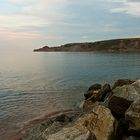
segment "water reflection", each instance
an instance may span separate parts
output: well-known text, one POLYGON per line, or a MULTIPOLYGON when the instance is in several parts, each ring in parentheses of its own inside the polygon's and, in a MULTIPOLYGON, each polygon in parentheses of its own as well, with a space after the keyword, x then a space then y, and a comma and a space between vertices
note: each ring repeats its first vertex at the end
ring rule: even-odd
MULTIPOLYGON (((1 53, 0 56, 0 126, 4 126, 7 131, 20 127, 24 122, 32 118, 40 115, 45 112, 50 113, 54 111, 76 107, 76 105, 83 97, 83 93, 89 86, 95 82, 99 82, 103 83, 108 82, 110 83, 116 79, 123 78, 136 79, 140 77, 140 54, 104 53, 56 53, 1 53)), ((3 132, 1 135, 5 135, 3 132)))

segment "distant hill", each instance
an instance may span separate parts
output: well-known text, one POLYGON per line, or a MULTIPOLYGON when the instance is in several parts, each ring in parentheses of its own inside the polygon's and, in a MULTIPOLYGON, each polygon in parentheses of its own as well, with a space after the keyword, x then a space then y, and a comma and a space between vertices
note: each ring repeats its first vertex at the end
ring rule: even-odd
POLYGON ((55 47, 51 47, 45 46, 42 48, 36 49, 33 51, 38 52, 81 52, 98 51, 103 51, 112 52, 116 51, 125 52, 140 52, 140 38, 129 38, 127 39, 118 39, 108 40, 92 42, 78 43, 71 43, 55 47))

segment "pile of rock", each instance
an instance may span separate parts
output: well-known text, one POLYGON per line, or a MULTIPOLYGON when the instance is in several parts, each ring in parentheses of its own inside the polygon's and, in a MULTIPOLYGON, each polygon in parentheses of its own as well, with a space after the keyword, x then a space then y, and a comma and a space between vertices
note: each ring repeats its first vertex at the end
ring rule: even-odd
POLYGON ((81 113, 78 117, 73 117, 75 116, 70 117, 66 115, 62 114, 63 115, 58 116, 54 119, 50 119, 33 127, 33 128, 22 137, 22 140, 140 140, 140 80, 136 81, 126 80, 117 80, 112 87, 108 84, 103 85, 97 84, 92 85, 87 91, 84 95, 85 99, 82 108, 83 111, 81 113))
POLYGON ((117 81, 116 81, 112 87, 112 89, 110 85, 106 84, 103 86, 99 84, 95 84, 91 86, 85 94, 84 93, 85 99, 83 105, 83 111, 88 112, 92 107, 93 109, 96 102, 100 102, 102 105, 107 107, 111 111, 111 115, 115 118, 117 122, 117 126, 115 130, 115 137, 113 140, 116 138, 118 140, 120 140, 124 138, 127 140, 128 139, 140 139, 140 80, 136 81, 126 80, 121 79, 117 81))

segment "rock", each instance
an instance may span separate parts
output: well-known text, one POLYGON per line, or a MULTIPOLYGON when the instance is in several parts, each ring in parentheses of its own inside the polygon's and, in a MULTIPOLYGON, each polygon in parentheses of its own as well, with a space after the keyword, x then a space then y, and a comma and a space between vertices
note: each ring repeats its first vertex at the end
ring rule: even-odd
POLYGON ((92 101, 94 104, 97 100, 98 102, 98 97, 100 96, 99 93, 98 91, 98 93, 94 93, 91 97, 86 100, 88 100, 92 101))
POLYGON ((112 113, 115 118, 119 120, 120 118, 124 118, 125 117, 125 113, 127 109, 128 109, 131 104, 131 102, 130 102, 125 99, 115 96, 113 96, 110 100, 108 106, 112 113))
POLYGON ((123 85, 125 86, 115 88, 113 91, 114 94, 113 95, 109 102, 109 107, 111 111, 115 118, 119 119, 124 117, 125 116, 125 112, 129 107, 133 101, 137 99, 140 95, 133 85, 123 85))
POLYGON ((62 114, 58 116, 55 118, 55 121, 62 122, 70 122, 71 120, 71 118, 64 114, 62 114))
POLYGON ((74 125, 72 126, 63 128, 63 129, 60 130, 62 131, 58 131, 58 132, 48 136, 48 138, 46 135, 46 140, 96 140, 88 130, 83 127, 78 126, 74 125))
POLYGON ((135 88, 138 93, 140 94, 140 80, 135 81, 132 85, 135 87, 135 88))
POLYGON ((90 86, 88 90, 89 91, 93 90, 97 90, 101 89, 102 85, 101 87, 101 84, 95 84, 91 86, 90 86))
POLYGON ((116 138, 119 140, 120 140, 124 137, 128 137, 129 135, 128 129, 129 127, 129 122, 127 121, 123 118, 121 118, 118 123, 118 125, 116 133, 116 138))
POLYGON ((131 136, 126 139, 127 140, 135 140, 135 138, 131 136))
POLYGON ((128 138, 124 139, 125 140, 140 140, 140 137, 129 136, 128 138))
POLYGON ((97 97, 98 97, 100 90, 94 90, 92 91, 88 91, 84 94, 85 98, 85 100, 90 100, 94 102, 95 102, 97 97))
POLYGON ((140 88, 140 80, 138 80, 133 83, 131 84, 134 86, 140 88))
POLYGON ((42 134, 46 129, 48 127, 52 126, 53 122, 52 120, 48 120, 45 122, 43 122, 34 126, 28 131, 26 131, 26 133, 22 136, 22 140, 43 140, 42 135, 42 134))
POLYGON ((131 102, 135 101, 139 96, 140 95, 136 88, 132 85, 123 85, 125 86, 115 88, 113 91, 114 94, 112 95, 115 96, 120 97, 125 99, 131 102))
POLYGON ((42 131, 41 135, 40 135, 42 139, 40 140, 44 139, 43 140, 47 138, 48 136, 58 132, 58 131, 62 131, 61 130, 65 125, 65 123, 59 122, 54 122, 51 126, 47 127, 46 128, 44 131, 42 131))
POLYGON ((97 140, 110 140, 112 137, 113 131, 114 133, 114 128, 115 120, 110 111, 110 110, 102 105, 98 105, 98 104, 94 107, 93 112, 92 112, 83 116, 78 119, 78 122, 81 126, 81 124, 87 128, 91 133, 95 135, 96 139, 97 140))
POLYGON ((102 92, 103 92, 107 93, 112 92, 111 88, 109 84, 105 84, 103 87, 102 92))
POLYGON ((111 97, 113 93, 112 92, 111 88, 109 84, 105 84, 102 89, 101 88, 98 98, 97 96, 98 99, 96 100, 103 102, 110 96, 111 97))
POLYGON ((108 104, 108 101, 107 100, 111 97, 113 93, 109 84, 105 84, 102 88, 100 87, 102 86, 97 84, 96 84, 94 88, 94 85, 90 87, 93 87, 88 89, 96 89, 98 90, 94 90, 88 91, 88 94, 85 94, 85 97, 89 99, 84 100, 83 107, 82 106, 83 110, 84 111, 85 111, 91 108, 92 106, 93 108, 94 103, 97 101, 101 102, 105 102, 105 104, 108 104), (101 88, 102 89, 98 89, 99 88, 101 88))
POLYGON ((93 91, 88 91, 84 94, 85 98, 85 100, 90 100, 94 102, 95 102, 97 97, 99 94, 100 90, 95 90, 93 91))
POLYGON ((78 118, 79 119, 75 122, 64 127, 59 131, 56 132, 49 135, 48 136, 46 132, 43 133, 46 139, 49 140, 111 140, 113 137, 114 128, 115 120, 111 113, 109 109, 101 105, 97 104, 94 108, 92 112, 86 114, 78 118))
POLYGON ((112 87, 112 89, 116 89, 114 88, 119 87, 125 85, 129 85, 133 83, 134 81, 135 83, 135 81, 127 79, 120 79, 116 81, 112 87))
POLYGON ((97 97, 97 95, 101 89, 101 85, 99 84, 96 84, 92 85, 91 88, 90 86, 88 90, 84 95, 86 100, 87 99, 92 98, 92 99, 97 97))
POLYGON ((113 133, 114 131, 114 126, 116 122, 114 117, 112 115, 110 110, 102 105, 98 105, 93 108, 94 118, 93 120, 88 122, 88 121, 87 119, 88 124, 87 122, 87 128, 91 131, 89 132, 94 133, 97 140, 109 140, 113 139, 114 135, 113 133))
POLYGON ((129 130, 138 131, 140 132, 140 97, 135 101, 134 101, 126 112, 125 114, 125 118, 128 122, 129 120, 129 130))
POLYGON ((91 106, 92 108, 94 103, 92 101, 88 100, 84 100, 83 106, 82 107, 83 111, 85 111, 91 108, 91 106))

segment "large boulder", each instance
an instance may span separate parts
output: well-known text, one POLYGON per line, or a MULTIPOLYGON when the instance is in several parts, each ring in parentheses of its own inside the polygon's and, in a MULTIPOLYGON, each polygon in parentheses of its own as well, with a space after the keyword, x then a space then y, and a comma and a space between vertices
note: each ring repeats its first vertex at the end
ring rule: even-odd
POLYGON ((86 123, 87 128, 91 131, 90 132, 94 134, 97 140, 109 140, 113 139, 114 133, 114 126, 116 122, 114 117, 112 115, 110 110, 104 106, 102 105, 98 105, 93 108, 94 119, 93 119, 90 121, 87 120, 86 123))
POLYGON ((132 102, 136 100, 140 95, 137 89, 132 85, 123 85, 125 86, 115 88, 113 91, 114 94, 113 95, 109 102, 109 105, 108 105, 111 111, 115 118, 120 119, 120 118, 124 118, 126 110, 128 109, 132 102))
POLYGON ((119 87, 125 85, 129 85, 133 83, 134 81, 135 83, 135 81, 127 79, 120 79, 116 81, 112 87, 112 89, 116 89, 114 88, 119 87))
POLYGON ((79 118, 77 122, 81 125, 86 127, 91 133, 95 135, 96 139, 97 140, 108 140, 112 139, 112 136, 114 129, 115 120, 111 113, 109 109, 98 103, 96 103, 96 105, 94 107, 92 112, 83 116, 79 118))
POLYGON ((135 131, 137 131, 139 134, 140 137, 140 96, 138 99, 134 101, 126 112, 125 114, 125 118, 128 122, 129 120, 129 130, 132 131, 130 130, 135 131))
POLYGON ((127 100, 128 101, 132 102, 136 100, 139 96, 140 95, 137 89, 132 85, 123 85, 125 86, 115 88, 113 91, 114 94, 112 95, 114 96, 122 98, 127 100))

